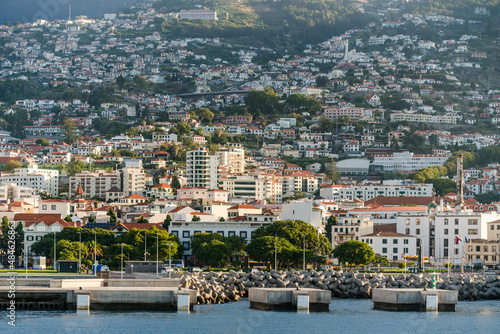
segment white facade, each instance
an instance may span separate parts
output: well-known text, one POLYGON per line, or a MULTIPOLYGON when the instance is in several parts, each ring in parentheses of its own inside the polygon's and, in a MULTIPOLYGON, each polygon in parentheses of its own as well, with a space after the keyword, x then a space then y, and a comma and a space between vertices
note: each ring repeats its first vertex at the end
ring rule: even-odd
POLYGON ((222 148, 218 150, 216 154, 219 156, 220 166, 227 166, 230 173, 239 174, 243 174, 245 170, 244 169, 245 166, 244 161, 244 149, 231 147, 232 148, 222 148))
POLYGON ((199 148, 192 151, 188 151, 186 155, 186 167, 187 187, 204 187, 208 189, 213 189, 217 188, 218 176, 219 157, 216 155, 209 155, 209 152, 207 148, 199 148))
POLYGON ((413 236, 401 234, 393 232, 379 232, 361 236, 361 241, 366 243, 372 247, 375 253, 385 257, 390 261, 400 261, 404 260, 404 256, 417 256, 417 238, 413 236))
POLYGON ((45 188, 43 190, 49 193, 53 196, 58 196, 59 176, 59 171, 52 169, 44 169, 38 168, 38 165, 28 165, 28 168, 23 168, 15 169, 14 175, 21 176, 31 176, 35 174, 38 174, 43 176, 45 184, 45 188))
POLYGON ((291 202, 283 204, 282 211, 282 221, 291 220, 301 220, 311 225, 315 228, 318 229, 322 228, 322 223, 323 213, 321 209, 314 207, 314 202, 296 201, 291 201, 291 202))
POLYGON ((441 166, 447 161, 451 154, 416 154, 406 151, 404 152, 395 152, 392 154, 375 154, 373 165, 382 165, 385 171, 414 171, 433 166, 441 166))
POLYGON ((414 185, 402 185, 398 186, 386 185, 354 185, 348 188, 344 188, 340 189, 340 198, 331 198, 335 200, 344 199, 351 199, 355 198, 366 201, 379 196, 388 197, 431 197, 433 194, 433 184, 416 184, 414 185))
POLYGON ((373 222, 370 218, 364 217, 345 217, 338 220, 338 225, 332 227, 332 238, 331 243, 333 248, 345 242, 353 240, 356 241, 360 241, 362 235, 369 234, 373 232, 373 222))

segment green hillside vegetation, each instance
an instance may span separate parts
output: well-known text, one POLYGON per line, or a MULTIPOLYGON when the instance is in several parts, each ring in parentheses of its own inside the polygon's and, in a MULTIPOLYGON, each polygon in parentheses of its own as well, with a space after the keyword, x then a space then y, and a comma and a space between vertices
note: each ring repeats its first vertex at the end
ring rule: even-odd
MULTIPOLYGON (((238 2, 230 0, 206 0, 203 4, 206 9, 217 10, 219 21, 180 21, 174 19, 161 23, 162 32, 171 37, 222 37, 226 38, 239 37, 258 37, 260 43, 270 45, 270 39, 287 36, 296 43, 304 39, 304 43, 315 43, 323 41, 335 34, 343 33, 347 29, 363 26, 368 20, 369 16, 361 13, 356 10, 351 1, 345 0, 283 0, 279 1, 259 0, 242 0, 238 2)), ((161 12, 177 12, 183 9, 195 9, 195 4, 170 0, 163 0, 155 3, 154 7, 161 12)))

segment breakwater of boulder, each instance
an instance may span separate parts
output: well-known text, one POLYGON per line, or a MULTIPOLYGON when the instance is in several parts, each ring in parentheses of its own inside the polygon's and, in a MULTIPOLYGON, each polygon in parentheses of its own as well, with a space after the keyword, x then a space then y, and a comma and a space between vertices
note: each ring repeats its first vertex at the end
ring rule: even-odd
MULTIPOLYGON (((205 304, 224 303, 237 300, 247 296, 248 289, 253 287, 270 288, 315 288, 331 291, 333 297, 342 298, 371 298, 372 289, 383 288, 433 288, 433 275, 413 274, 397 274, 367 273, 335 271, 313 271, 281 270, 268 272, 262 271, 255 271, 251 273, 232 270, 228 272, 176 273, 175 277, 180 278, 180 287, 197 290, 199 304, 205 304)), ((500 299, 500 276, 491 275, 455 274, 449 276, 442 274, 436 276, 435 283, 437 289, 453 290, 458 291, 458 300, 477 300, 500 299)))

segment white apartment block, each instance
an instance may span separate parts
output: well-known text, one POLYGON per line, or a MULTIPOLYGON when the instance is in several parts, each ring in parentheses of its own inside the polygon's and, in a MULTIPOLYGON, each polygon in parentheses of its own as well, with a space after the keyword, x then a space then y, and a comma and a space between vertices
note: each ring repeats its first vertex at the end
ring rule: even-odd
POLYGON ((208 148, 202 147, 192 151, 188 151, 186 155, 186 169, 187 187, 204 187, 208 189, 213 189, 217 188, 218 178, 219 157, 216 155, 210 155, 208 148))
POLYGON ((364 217, 344 217, 339 219, 338 225, 332 227, 332 238, 331 243, 333 248, 345 242, 353 240, 357 241, 361 241, 361 237, 368 234, 373 233, 373 222, 370 218, 364 217))
POLYGON ((286 175, 281 178, 282 184, 282 191, 284 196, 291 196, 295 194, 295 192, 304 192, 307 194, 312 194, 319 189, 319 182, 317 178, 313 175, 299 171, 298 171, 288 175, 286 175))
POLYGON ((0 201, 5 201, 10 200, 10 202, 19 201, 23 201, 33 205, 34 207, 38 207, 39 197, 35 189, 11 183, 7 183, 0 185, 0 201))
POLYGON ((381 232, 373 233, 361 236, 361 241, 370 245, 373 249, 375 253, 387 258, 390 261, 399 261, 404 260, 404 256, 417 256, 417 237, 394 232, 382 231, 381 232))
POLYGON ((282 199, 282 183, 271 178, 260 178, 252 176, 234 176, 232 177, 224 178, 221 185, 224 190, 228 191, 230 196, 233 197, 252 198, 260 200, 268 199, 272 202, 277 203, 281 203, 282 199))
POLYGON ((143 169, 130 167, 117 171, 108 172, 102 171, 93 172, 85 171, 74 176, 70 177, 69 188, 69 193, 72 197, 79 184, 81 185, 86 197, 91 197, 106 198, 106 192, 113 187, 117 187, 126 196, 133 194, 141 194, 145 189, 145 178, 143 169))
POLYGON ((488 212, 480 213, 467 211, 453 211, 436 213, 435 220, 435 229, 436 259, 439 261, 445 260, 450 256, 452 263, 460 264, 462 261, 474 263, 474 259, 471 259, 466 247, 465 238, 469 240, 482 239, 487 239, 488 235, 488 223, 496 221, 500 219, 500 214, 495 212, 488 212), (457 236, 463 240, 457 242, 457 236))
POLYGON ((224 166, 228 167, 228 172, 236 174, 243 174, 245 170, 244 149, 240 148, 230 147, 232 148, 223 148, 219 149, 216 153, 219 157, 219 162, 220 166, 224 166))
POLYGON ((208 10, 181 10, 178 14, 178 18, 181 20, 185 19, 190 20, 218 20, 216 11, 208 10))
POLYGON ((4 174, 0 176, 0 184, 15 184, 15 185, 27 187, 33 189, 37 194, 41 191, 46 189, 46 183, 43 175, 35 175, 19 176, 11 174, 4 174))
POLYGON ((425 257, 434 256, 434 239, 435 235, 434 224, 434 219, 431 219, 428 213, 416 213, 406 212, 398 214, 396 218, 397 228, 397 232, 404 235, 413 236, 421 240, 422 254, 425 257))
POLYGON ((399 112, 401 113, 392 113, 390 116, 392 122, 403 122, 405 121, 411 123, 417 123, 438 124, 457 124, 458 116, 452 115, 435 115, 415 113, 405 113, 399 112))
POLYGON ((424 168, 443 165, 447 161, 450 156, 449 154, 415 154, 411 152, 405 151, 403 152, 395 152, 392 154, 375 154, 373 164, 383 166, 384 171, 415 171, 424 168))
POLYGON ((187 257, 192 256, 190 244, 192 236, 198 233, 218 233, 225 237, 228 237, 236 235, 246 239, 247 243, 251 241, 252 234, 258 227, 269 225, 272 221, 223 221, 224 222, 216 221, 212 221, 208 222, 204 221, 172 221, 169 228, 169 232, 180 239, 181 244, 184 246, 184 256, 187 257))
POLYGON ((335 200, 343 200, 356 198, 361 200, 366 201, 379 196, 388 197, 431 197, 433 194, 433 184, 417 184, 413 185, 354 185, 347 188, 340 188, 340 198, 332 198, 335 200))
POLYGON ((49 193, 53 196, 58 196, 59 176, 59 171, 52 169, 44 169, 38 168, 38 165, 28 165, 27 168, 19 168, 14 170, 14 175, 21 177, 25 177, 37 175, 42 175, 44 179, 45 184, 45 188, 41 189, 49 193))

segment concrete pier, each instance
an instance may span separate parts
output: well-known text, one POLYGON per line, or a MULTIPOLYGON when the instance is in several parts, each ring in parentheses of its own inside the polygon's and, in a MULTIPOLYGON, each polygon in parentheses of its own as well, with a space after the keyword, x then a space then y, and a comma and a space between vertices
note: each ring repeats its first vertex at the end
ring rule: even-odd
POLYGON ((329 306, 331 302, 331 293, 329 290, 309 289, 303 289, 297 290, 293 288, 250 288, 248 291, 248 298, 250 302, 250 307, 253 308, 267 310, 298 310, 302 311, 315 310, 329 310, 329 306))
MULTIPOLYGON (((192 310, 197 301, 197 294, 196 290, 184 289, 180 290, 176 287, 91 287, 79 289, 67 288, 27 287, 20 286, 16 288, 16 304, 21 309, 58 309, 123 310, 176 310, 179 305, 182 311, 187 309, 192 310), (181 304, 177 303, 181 294, 181 304)), ((0 287, 0 308, 6 308, 9 302, 8 293, 8 287, 0 287)))
POLYGON ((451 290, 434 290, 432 289, 424 291, 423 289, 373 289, 372 294, 372 300, 374 303, 374 308, 378 309, 394 311, 437 311, 441 312, 446 311, 455 311, 458 300, 458 292, 451 290))

